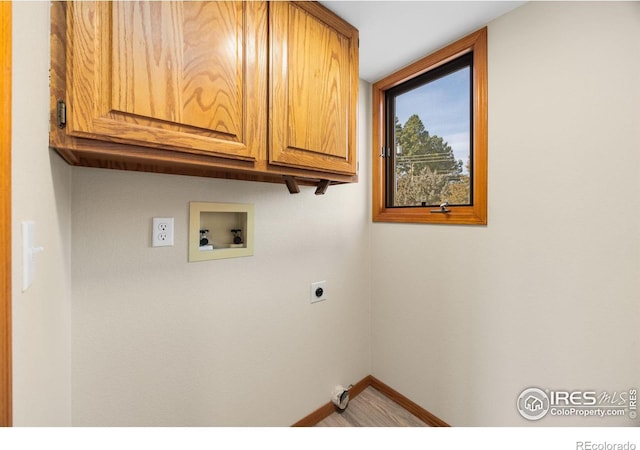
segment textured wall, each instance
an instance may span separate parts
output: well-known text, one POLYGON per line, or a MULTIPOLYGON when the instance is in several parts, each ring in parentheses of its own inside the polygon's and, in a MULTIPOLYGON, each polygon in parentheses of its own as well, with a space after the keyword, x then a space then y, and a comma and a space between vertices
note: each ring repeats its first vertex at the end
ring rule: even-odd
POLYGON ((49 2, 13 2, 13 98, 12 169, 12 225, 13 347, 13 416, 15 426, 68 426, 71 422, 70 397, 71 393, 70 366, 71 339, 70 328, 70 248, 71 168, 56 155, 48 150, 48 124, 49 96, 48 76, 49 62, 49 2), (36 278, 33 285, 25 293, 21 293, 22 277, 21 232, 20 223, 27 220, 35 221, 36 245, 45 247, 44 251, 36 256, 36 278))
MULTIPOLYGON (((189 426, 290 425, 328 401, 334 385, 357 382, 370 373, 370 310, 369 185, 366 181, 357 184, 330 187, 325 196, 315 196, 312 188, 302 187, 302 193, 291 196, 283 185, 75 168, 73 172, 72 253, 73 307, 73 425, 140 425, 189 426), (194 263, 187 263, 188 201, 253 203, 255 207, 255 256, 194 263), (150 224, 153 216, 175 217, 175 247, 150 248, 150 224), (328 301, 309 304, 310 282, 328 281, 328 301)), ((366 104, 370 87, 363 86, 361 114, 369 110, 366 104)), ((361 152, 361 166, 367 165, 367 152, 361 152)), ((369 139, 363 131, 360 136, 361 148, 369 139)))
MULTIPOLYGON (((639 3, 560 3, 532 2, 489 24, 489 224, 486 228, 370 224, 369 85, 361 85, 360 132, 361 183, 330 188, 326 196, 317 199, 308 187, 295 197, 278 185, 76 168, 72 169, 47 149, 48 105, 48 2, 14 2, 13 230, 14 312, 14 421, 16 425, 235 425, 288 425, 325 403, 334 384, 354 382, 371 373, 453 425, 530 425, 516 413, 515 400, 524 387, 619 390, 637 385, 640 362, 638 351, 640 221, 638 132, 640 63, 629 55, 639 55, 639 3), (254 257, 187 264, 186 241, 188 201, 254 202, 256 209, 256 249, 254 257), (19 221, 35 219, 44 253, 38 256, 38 278, 28 293, 20 293, 19 221), (171 248, 150 249, 150 221, 153 216, 176 217, 176 245, 171 248), (327 278, 331 295, 327 302, 308 305, 309 282, 327 278)), ((630 425, 630 420, 546 418, 539 425, 630 425)))
MULTIPOLYGON (((622 391, 638 385, 640 370, 638 325, 640 321, 640 154, 638 150, 640 102, 640 3, 531 2, 489 24, 489 225, 485 227, 428 226, 373 224, 373 374, 454 426, 530 426, 516 411, 516 399, 522 390, 532 385, 550 389, 622 391)), ((575 417, 545 417, 538 425, 639 425, 628 419, 587 419, 575 417)))

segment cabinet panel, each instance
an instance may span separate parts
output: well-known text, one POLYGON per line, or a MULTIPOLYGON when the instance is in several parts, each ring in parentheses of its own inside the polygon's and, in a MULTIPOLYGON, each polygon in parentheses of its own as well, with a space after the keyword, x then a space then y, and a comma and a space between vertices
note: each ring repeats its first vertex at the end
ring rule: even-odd
POLYGON ((358 31, 317 4, 304 2, 272 2, 270 6, 270 23, 272 60, 271 83, 271 133, 270 163, 289 166, 314 168, 318 170, 356 174, 356 150, 355 135, 358 82, 358 31))
POLYGON ((194 153, 211 152, 217 155, 245 159, 257 159, 260 146, 266 139, 266 57, 263 50, 266 43, 266 5, 260 2, 79 2, 70 4, 69 25, 71 46, 68 55, 70 110, 69 133, 78 136, 161 147, 167 145, 194 153))
POLYGON ((51 16, 51 51, 50 146, 72 165, 272 182, 318 186, 317 193, 323 193, 329 184, 356 182, 356 108, 358 91, 357 30, 316 2, 219 1, 112 1, 52 1, 51 16))

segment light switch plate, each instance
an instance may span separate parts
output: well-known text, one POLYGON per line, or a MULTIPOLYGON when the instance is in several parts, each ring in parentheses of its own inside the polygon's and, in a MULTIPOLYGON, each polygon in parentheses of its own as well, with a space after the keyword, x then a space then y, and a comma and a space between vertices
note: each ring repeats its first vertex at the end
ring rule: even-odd
POLYGON ((23 273, 22 292, 26 291, 32 284, 35 278, 35 260, 34 256, 38 253, 44 250, 44 247, 35 247, 35 223, 32 221, 25 221, 21 223, 22 233, 22 253, 23 273))

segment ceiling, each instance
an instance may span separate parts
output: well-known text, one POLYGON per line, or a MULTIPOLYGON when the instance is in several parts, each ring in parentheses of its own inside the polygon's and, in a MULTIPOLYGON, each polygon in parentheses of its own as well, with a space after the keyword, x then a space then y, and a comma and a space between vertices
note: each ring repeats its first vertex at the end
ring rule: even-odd
POLYGON ((444 46, 486 25, 492 20, 525 3, 525 1, 358 1, 324 0, 322 4, 359 29, 360 35, 360 78, 370 82, 374 82, 444 46))

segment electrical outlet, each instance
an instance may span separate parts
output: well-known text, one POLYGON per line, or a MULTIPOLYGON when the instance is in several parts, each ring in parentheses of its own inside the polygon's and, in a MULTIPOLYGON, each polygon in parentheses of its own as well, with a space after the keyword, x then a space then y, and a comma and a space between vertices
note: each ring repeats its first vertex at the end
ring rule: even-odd
POLYGON ((173 246, 174 244, 174 218, 160 218, 154 217, 152 222, 152 247, 173 246))
POLYGON ((320 281, 318 282, 311 283, 310 296, 310 303, 314 303, 326 300, 327 298, 327 290, 326 281, 320 281))

